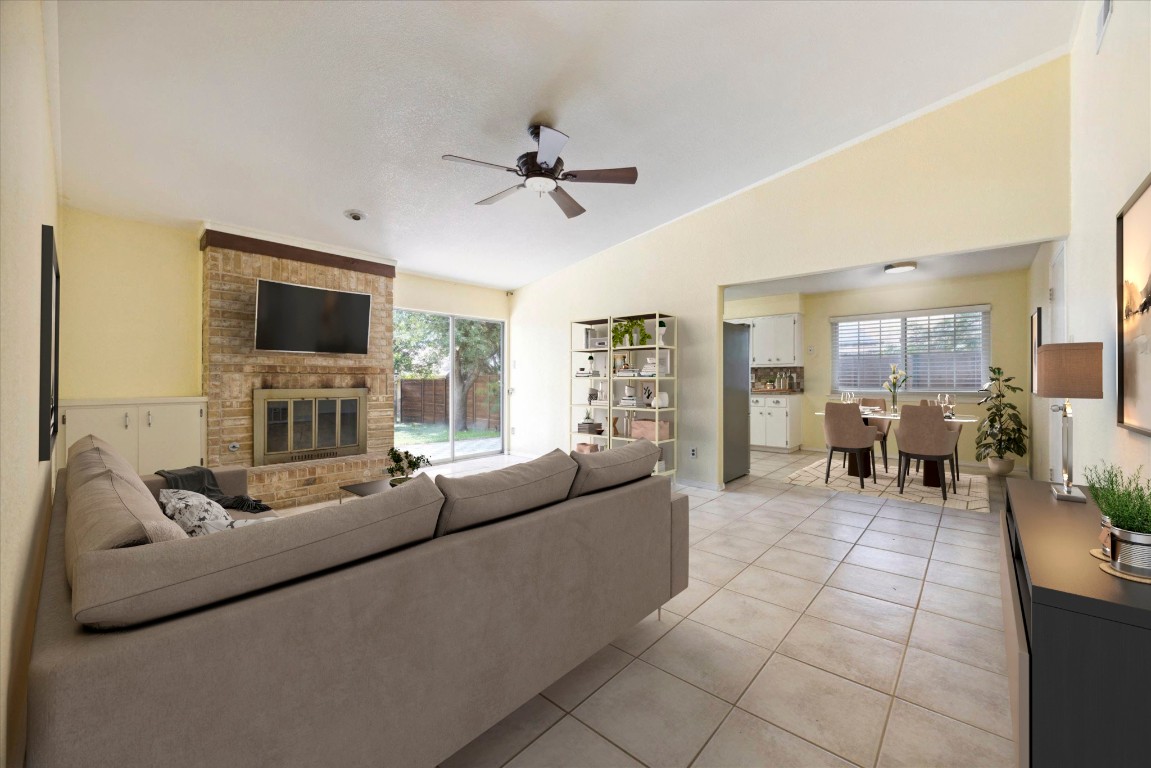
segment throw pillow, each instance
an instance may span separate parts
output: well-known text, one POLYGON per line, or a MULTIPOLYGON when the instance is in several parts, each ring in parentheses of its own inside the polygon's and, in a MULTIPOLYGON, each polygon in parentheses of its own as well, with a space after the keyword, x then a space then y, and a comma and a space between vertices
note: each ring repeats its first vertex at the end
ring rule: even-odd
POLYGON ((240 520, 235 520, 216 502, 201 494, 185 490, 162 489, 159 498, 166 516, 175 522, 191 537, 201 536, 222 531, 259 523, 276 518, 240 520))

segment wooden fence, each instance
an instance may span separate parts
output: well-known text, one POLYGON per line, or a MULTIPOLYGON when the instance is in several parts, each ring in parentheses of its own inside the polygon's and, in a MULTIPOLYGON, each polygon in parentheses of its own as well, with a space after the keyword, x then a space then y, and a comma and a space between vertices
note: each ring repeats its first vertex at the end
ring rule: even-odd
MULTIPOLYGON (((450 386, 447 378, 431 379, 401 379, 397 388, 396 422, 408 424, 447 424, 449 416, 450 386)), ((480 376, 466 394, 467 425, 469 429, 486 430, 499 429, 501 420, 500 376, 480 376)))

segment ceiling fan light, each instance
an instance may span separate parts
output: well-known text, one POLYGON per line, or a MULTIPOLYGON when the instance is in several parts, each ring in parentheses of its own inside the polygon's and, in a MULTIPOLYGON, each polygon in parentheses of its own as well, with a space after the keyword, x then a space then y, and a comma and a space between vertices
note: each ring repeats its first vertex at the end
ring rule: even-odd
POLYGON ((884 272, 888 274, 898 274, 912 271, 917 269, 917 263, 913 261, 904 261, 887 264, 884 268, 884 272))

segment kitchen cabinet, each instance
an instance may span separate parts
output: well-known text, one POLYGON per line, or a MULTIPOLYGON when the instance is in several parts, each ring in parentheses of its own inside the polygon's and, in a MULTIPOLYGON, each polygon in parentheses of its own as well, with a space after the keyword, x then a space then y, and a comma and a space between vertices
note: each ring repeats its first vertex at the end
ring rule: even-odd
POLYGON ((67 448, 82 437, 92 434, 106 441, 141 474, 150 474, 159 469, 173 469, 203 464, 206 453, 206 398, 158 398, 88 401, 65 401, 61 403, 61 438, 58 442, 58 466, 67 464, 67 448))
POLYGON ((802 365, 802 317, 797 314, 788 314, 752 318, 751 323, 751 366, 756 367, 790 367, 802 365))
POLYGON ((753 447, 783 449, 790 452, 800 449, 800 419, 802 396, 797 395, 791 396, 781 395, 779 396, 753 396, 750 400, 750 413, 749 418, 750 442, 753 447))

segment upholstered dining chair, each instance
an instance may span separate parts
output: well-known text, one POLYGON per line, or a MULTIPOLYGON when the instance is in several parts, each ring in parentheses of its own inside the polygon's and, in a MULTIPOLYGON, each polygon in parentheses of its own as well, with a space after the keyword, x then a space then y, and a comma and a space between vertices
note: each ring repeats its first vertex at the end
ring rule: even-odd
POLYGON ((835 451, 842 451, 845 455, 852 454, 855 458, 859 473, 860 487, 865 488, 864 473, 866 465, 864 461, 869 458, 873 483, 875 479, 874 445, 876 438, 875 428, 864 422, 858 405, 853 403, 827 402, 825 407, 824 426, 825 439, 828 450, 825 484, 829 481, 831 462, 835 451))
MULTIPOLYGON (((880 443, 885 471, 885 473, 889 471, 888 466, 888 451, 887 440, 890 427, 892 422, 887 419, 877 419, 875 424, 873 424, 876 430, 876 436, 875 440, 880 443)), ((860 398, 860 405, 865 406, 877 407, 884 411, 888 410, 885 398, 860 398)))
POLYGON ((955 468, 955 452, 959 434, 949 429, 943 417, 942 407, 923 405, 919 406, 906 406, 901 410, 899 423, 895 430, 899 456, 898 467, 899 489, 902 495, 912 459, 936 462, 944 501, 947 497, 947 481, 944 466, 950 467, 952 486, 957 491, 955 468))

